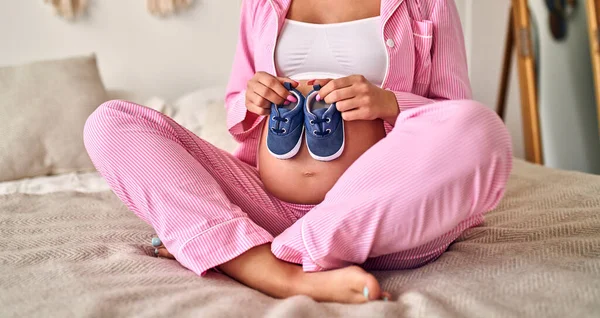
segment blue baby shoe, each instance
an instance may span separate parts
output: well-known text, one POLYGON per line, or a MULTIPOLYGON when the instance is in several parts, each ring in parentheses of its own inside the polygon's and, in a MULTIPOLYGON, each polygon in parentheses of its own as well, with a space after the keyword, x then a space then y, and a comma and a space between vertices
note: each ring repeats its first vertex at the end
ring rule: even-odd
POLYGON ((304 109, 305 117, 304 123, 306 131, 306 142, 309 152, 314 159, 321 161, 331 161, 337 159, 343 153, 345 141, 344 124, 341 114, 337 109, 335 103, 329 105, 322 100, 317 102, 316 97, 321 86, 316 84, 313 91, 307 96, 304 109))
POLYGON ((302 135, 304 131, 304 117, 303 106, 305 103, 305 98, 300 92, 293 88, 290 83, 285 83, 284 86, 288 90, 297 98, 297 102, 293 102, 288 105, 278 105, 272 104, 269 122, 269 130, 267 136, 267 147, 270 153, 275 157, 279 159, 289 159, 295 156, 298 152, 301 146, 302 140, 302 135))

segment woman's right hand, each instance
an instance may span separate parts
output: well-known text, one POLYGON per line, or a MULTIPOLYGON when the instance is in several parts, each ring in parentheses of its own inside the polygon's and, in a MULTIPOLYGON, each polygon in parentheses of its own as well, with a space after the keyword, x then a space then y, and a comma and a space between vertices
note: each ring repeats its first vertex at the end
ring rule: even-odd
POLYGON ((275 77, 265 72, 257 72, 247 85, 245 102, 247 109, 251 112, 261 116, 270 115, 270 107, 272 103, 280 105, 287 101, 292 102, 297 102, 297 98, 282 85, 287 82, 291 83, 294 88, 298 86, 299 83, 288 78, 275 77))

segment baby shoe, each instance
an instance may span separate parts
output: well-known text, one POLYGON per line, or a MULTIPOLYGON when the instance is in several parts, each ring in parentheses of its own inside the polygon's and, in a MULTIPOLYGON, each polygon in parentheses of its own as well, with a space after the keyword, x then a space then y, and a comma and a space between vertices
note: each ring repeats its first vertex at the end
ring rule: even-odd
POLYGON ((269 130, 266 139, 268 151, 275 157, 279 159, 289 159, 295 156, 298 152, 301 146, 302 139, 302 135, 304 131, 304 117, 303 106, 305 103, 305 98, 300 92, 293 88, 290 83, 284 83, 285 88, 290 91, 297 101, 292 103, 288 98, 289 103, 278 105, 272 104, 269 121, 269 130))
POLYGON ((309 152, 314 159, 321 161, 331 161, 336 159, 343 153, 345 141, 344 124, 341 114, 337 109, 335 103, 331 104, 327 104, 323 100, 317 101, 316 97, 321 87, 320 85, 313 85, 313 91, 308 94, 305 100, 304 115, 304 124, 306 131, 306 142, 309 152))

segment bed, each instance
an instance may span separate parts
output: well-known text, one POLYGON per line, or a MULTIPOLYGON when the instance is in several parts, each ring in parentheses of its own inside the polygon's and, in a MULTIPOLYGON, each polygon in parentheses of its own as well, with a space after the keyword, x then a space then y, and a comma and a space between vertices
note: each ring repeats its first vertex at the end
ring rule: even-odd
POLYGON ((321 304, 304 297, 277 300, 245 287, 218 273, 211 273, 201 279, 174 261, 154 257, 150 242, 153 230, 126 209, 96 173, 70 174, 0 184, 0 265, 0 317, 25 316, 66 317, 96 316, 294 317, 591 317, 600 315, 600 177, 539 167, 517 160, 505 198, 497 209, 489 213, 484 224, 465 233, 435 262, 416 270, 375 273, 385 289, 394 293, 395 299, 389 303, 377 302, 364 305, 321 304))
MULTIPOLYGON (((384 289, 394 293, 392 301, 353 305, 318 303, 302 296, 281 300, 271 298, 238 283, 219 273, 211 272, 205 277, 198 277, 174 261, 155 257, 149 243, 154 231, 123 206, 96 172, 71 172, 0 182, 0 317, 154 317, 510 317, 600 317, 600 176, 555 170, 533 165, 516 158, 506 195, 499 207, 487 214, 485 223, 466 232, 435 262, 414 270, 375 272, 384 289)), ((170 113, 167 103, 159 99, 148 101, 149 106, 184 120, 194 118, 183 109, 198 109, 201 103, 215 105, 202 107, 210 120, 195 127, 198 134, 226 149, 235 146, 223 131, 208 125, 223 115, 218 100, 207 98, 206 92, 192 94, 179 100, 177 113, 170 113)), ((193 130, 193 123, 186 123, 193 130)))

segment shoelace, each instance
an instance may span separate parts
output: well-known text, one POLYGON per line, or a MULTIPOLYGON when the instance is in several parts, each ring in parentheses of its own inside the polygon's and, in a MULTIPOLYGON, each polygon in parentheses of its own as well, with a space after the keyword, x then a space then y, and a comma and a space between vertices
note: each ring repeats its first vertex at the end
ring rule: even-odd
POLYGON ((281 134, 286 133, 286 129, 285 128, 281 128, 280 130, 280 123, 282 122, 286 122, 286 124, 289 120, 289 119, 281 117, 280 116, 279 110, 277 106, 276 108, 277 114, 278 115, 271 118, 276 121, 276 127, 272 128, 272 131, 278 134, 281 134))
POLYGON ((328 123, 332 120, 330 118, 326 118, 320 119, 322 118, 318 118, 314 120, 310 120, 310 124, 312 125, 316 125, 317 128, 318 129, 313 131, 314 134, 323 137, 321 136, 325 136, 331 133, 331 131, 330 129, 326 129, 324 132, 319 124, 324 123, 328 123))

